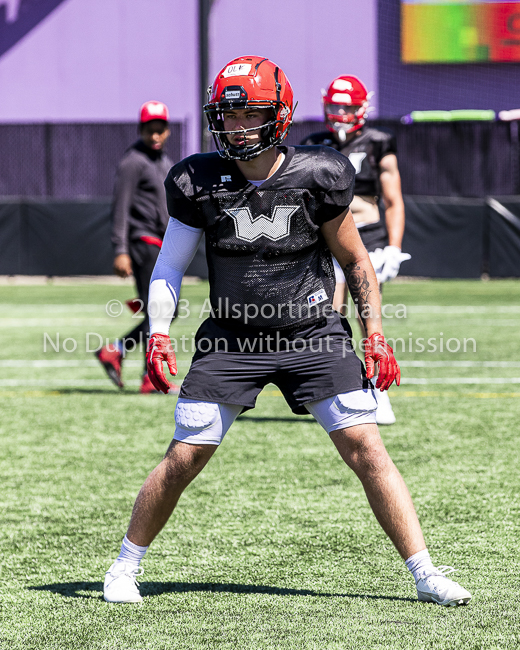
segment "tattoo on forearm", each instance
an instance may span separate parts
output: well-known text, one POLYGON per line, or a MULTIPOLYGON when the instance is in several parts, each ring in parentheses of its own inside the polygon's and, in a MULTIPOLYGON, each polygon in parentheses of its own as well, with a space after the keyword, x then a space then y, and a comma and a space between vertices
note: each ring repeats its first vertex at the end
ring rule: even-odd
POLYGON ((370 287, 370 283, 367 276, 366 271, 361 269, 359 265, 355 263, 350 263, 343 268, 347 285, 353 300, 356 305, 360 318, 364 324, 370 311, 370 306, 368 300, 369 295, 372 291, 370 287))

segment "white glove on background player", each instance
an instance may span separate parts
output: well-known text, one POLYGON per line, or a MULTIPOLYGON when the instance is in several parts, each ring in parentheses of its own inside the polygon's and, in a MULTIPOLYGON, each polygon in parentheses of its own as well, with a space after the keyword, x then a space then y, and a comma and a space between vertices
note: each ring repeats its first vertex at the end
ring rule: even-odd
POLYGON ((393 279, 398 275, 401 262, 411 259, 411 255, 406 253, 402 253, 400 248, 396 246, 386 246, 384 249, 378 248, 374 251, 369 253, 370 258, 375 271, 378 282, 383 283, 393 279))

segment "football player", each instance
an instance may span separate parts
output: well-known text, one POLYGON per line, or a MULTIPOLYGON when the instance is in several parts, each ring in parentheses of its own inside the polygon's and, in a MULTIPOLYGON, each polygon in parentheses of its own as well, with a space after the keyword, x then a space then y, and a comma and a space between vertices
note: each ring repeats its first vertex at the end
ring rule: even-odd
MULTIPOLYGON (((386 132, 365 126, 369 105, 369 95, 365 86, 356 76, 342 75, 332 81, 327 91, 322 91, 326 130, 311 135, 301 143, 305 145, 321 144, 334 148, 349 158, 356 170, 354 197, 350 207, 359 234, 368 251, 380 285, 396 277, 402 262, 411 256, 400 251, 404 230, 405 216, 400 177, 397 163, 395 138, 386 132), (384 207, 384 219, 381 219, 380 198, 384 207)), ((347 298, 345 277, 339 264, 335 260, 336 290, 333 303, 335 308, 344 313, 347 298)), ((377 424, 395 424, 395 416, 387 393, 378 394, 377 424)))
POLYGON ((192 155, 172 168, 165 183, 171 218, 150 286, 151 335, 147 354, 149 376, 156 387, 166 393, 169 389, 162 362, 175 376, 177 369, 169 332, 184 272, 203 234, 206 238, 212 313, 197 332, 195 353, 176 406, 174 438, 162 462, 151 473, 140 490, 119 555, 106 574, 103 595, 108 602, 133 603, 143 600, 136 583, 142 557, 170 516, 182 492, 208 462, 239 413, 254 407, 257 396, 267 383, 277 384, 294 414, 311 413, 328 434, 345 462, 359 477, 375 515, 415 577, 419 599, 449 605, 467 603, 471 595, 432 564, 409 493, 380 438, 375 420, 376 400, 369 379, 378 365, 377 389, 385 390, 400 379, 399 367, 382 333, 378 281, 350 213, 355 170, 347 158, 327 147, 283 147, 293 116, 293 91, 280 67, 264 57, 246 56, 231 61, 217 74, 204 110, 219 152, 192 155), (360 308, 368 337, 365 349, 366 370, 352 348, 350 327, 331 304, 335 282, 330 250, 342 266, 351 295, 360 308))

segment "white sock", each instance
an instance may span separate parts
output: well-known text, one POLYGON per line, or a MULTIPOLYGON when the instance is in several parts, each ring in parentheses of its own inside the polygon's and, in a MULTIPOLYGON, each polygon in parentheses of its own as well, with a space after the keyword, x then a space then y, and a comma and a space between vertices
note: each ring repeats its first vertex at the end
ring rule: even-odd
POLYGON ((121 560, 127 563, 132 565, 139 566, 140 563, 149 547, 147 546, 139 546, 131 542, 125 534, 122 544, 119 556, 118 556, 117 560, 121 560))
POLYGON ((409 557, 405 562, 406 565, 412 574, 416 583, 417 583, 420 578, 434 571, 435 567, 434 567, 427 549, 425 549, 409 557))

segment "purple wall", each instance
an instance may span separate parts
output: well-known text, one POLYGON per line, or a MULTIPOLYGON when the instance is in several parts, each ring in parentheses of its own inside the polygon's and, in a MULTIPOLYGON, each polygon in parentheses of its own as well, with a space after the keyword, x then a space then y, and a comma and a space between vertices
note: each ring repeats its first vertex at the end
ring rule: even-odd
MULTIPOLYGON (((376 0, 367 0, 363 2, 333 3, 326 6, 315 0, 266 0, 251 2, 243 0, 215 0, 210 27, 210 74, 212 78, 230 60, 238 56, 249 54, 265 56, 276 62, 288 76, 299 104, 295 117, 300 120, 322 118, 321 89, 325 87, 337 76, 350 73, 359 76, 371 90, 376 88, 376 0)), ((377 96, 373 103, 377 106, 377 96)))
MULTIPOLYGON (((135 121, 140 104, 147 100, 156 99, 167 102, 174 120, 188 123, 187 153, 198 150, 200 114, 198 83, 197 0, 0 0, 0 122, 135 121)), ((349 72, 359 75, 372 90, 376 85, 376 0, 349 4, 348 11, 325 10, 316 0, 255 0, 214 0, 210 23, 210 77, 231 59, 244 54, 260 54, 276 61, 289 76, 299 103, 296 118, 321 118, 321 89, 337 75, 349 72)))
MULTIPOLYGON (((193 113, 198 103, 197 82, 197 3, 178 0, 65 0, 59 4, 54 0, 0 0, 0 20, 6 33, 2 4, 19 3, 18 19, 7 25, 13 27, 20 21, 27 22, 39 4, 53 2, 57 7, 46 16, 0 58, 0 122, 136 121, 140 104, 151 99, 163 100, 169 107, 173 120, 193 122, 193 113)), ((192 128, 188 148, 196 147, 196 136, 192 128)))
POLYGON ((379 114, 386 117, 401 116, 415 110, 492 109, 496 111, 520 108, 520 63, 452 64, 401 64, 400 59, 400 0, 378 0, 378 76, 379 114))

